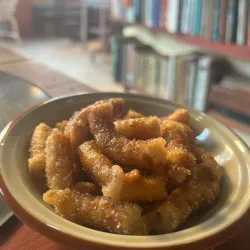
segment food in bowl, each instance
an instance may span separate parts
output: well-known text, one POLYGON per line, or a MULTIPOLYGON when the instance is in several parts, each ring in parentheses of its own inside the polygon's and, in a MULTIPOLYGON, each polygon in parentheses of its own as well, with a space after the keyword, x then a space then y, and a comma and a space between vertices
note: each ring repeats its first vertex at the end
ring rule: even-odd
POLYGON ((195 213, 201 208, 213 204, 220 192, 220 183, 222 176, 221 168, 210 154, 202 148, 195 145, 195 138, 189 123, 189 116, 187 111, 183 109, 178 109, 172 114, 166 117, 146 116, 133 110, 129 111, 123 119, 119 118, 124 106, 124 101, 120 97, 97 102, 74 113, 68 121, 58 122, 53 129, 43 123, 38 125, 34 130, 31 140, 30 149, 30 157, 28 165, 32 177, 46 181, 48 189, 43 195, 43 200, 54 208, 55 212, 64 218, 76 223, 92 228, 113 233, 135 235, 160 234, 173 232, 181 228, 189 217, 195 213))

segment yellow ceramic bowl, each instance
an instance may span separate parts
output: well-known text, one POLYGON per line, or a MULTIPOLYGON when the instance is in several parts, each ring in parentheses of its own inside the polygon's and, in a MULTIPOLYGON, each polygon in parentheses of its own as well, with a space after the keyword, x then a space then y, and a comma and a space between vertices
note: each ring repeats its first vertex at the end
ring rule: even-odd
POLYGON ((190 110, 191 124, 197 135, 197 140, 204 145, 212 154, 223 169, 224 174, 220 198, 214 206, 207 212, 193 218, 188 228, 171 234, 146 236, 131 236, 117 235, 94 230, 73 223, 62 218, 56 214, 43 202, 41 194, 34 184, 27 169, 28 150, 31 133, 35 126, 42 121, 52 126, 58 121, 69 118, 73 112, 95 101, 115 97, 123 97, 126 103, 126 109, 132 108, 147 115, 165 116, 179 107, 167 101, 134 95, 111 93, 98 93, 65 97, 52 100, 34 108, 21 115, 17 119, 7 126, 2 136, 0 151, 0 169, 1 173, 0 182, 0 193, 18 217, 36 230, 61 243, 77 249, 186 249, 206 249, 214 246, 228 239, 244 225, 249 217, 250 199, 250 155, 247 147, 235 134, 212 118, 200 112, 190 110))

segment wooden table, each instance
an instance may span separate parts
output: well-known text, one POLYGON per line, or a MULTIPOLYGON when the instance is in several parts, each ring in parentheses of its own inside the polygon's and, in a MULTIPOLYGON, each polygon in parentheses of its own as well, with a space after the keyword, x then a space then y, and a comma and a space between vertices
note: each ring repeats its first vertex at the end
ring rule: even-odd
MULTIPOLYGON (((10 73, 36 84, 48 92, 53 96, 72 94, 78 92, 93 92, 97 91, 81 83, 75 81, 49 68, 34 61, 26 61, 8 65, 0 66, 0 70, 5 72, 10 73)), ((22 224, 14 215, 10 220, 5 223, 0 229, 0 249, 3 250, 66 250, 65 247, 51 241, 40 234, 34 231, 26 225, 22 224)), ((216 250, 246 250, 250 249, 250 222, 243 232, 237 232, 238 234, 236 237, 216 248, 216 250)))

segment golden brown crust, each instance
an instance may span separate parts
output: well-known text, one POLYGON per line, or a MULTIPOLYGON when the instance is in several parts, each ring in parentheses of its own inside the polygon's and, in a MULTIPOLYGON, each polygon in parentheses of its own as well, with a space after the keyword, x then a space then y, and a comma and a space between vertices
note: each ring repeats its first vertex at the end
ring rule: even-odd
POLYGON ((64 189, 73 186, 75 183, 75 177, 77 170, 77 166, 74 159, 74 152, 73 152, 69 141, 67 137, 57 129, 53 129, 46 142, 46 169, 45 167, 46 172, 47 184, 49 188, 56 189, 64 189))
POLYGON ((194 167, 191 171, 191 175, 185 183, 184 185, 178 188, 172 192, 167 201, 157 207, 146 215, 150 225, 152 233, 168 233, 177 230, 186 220, 190 215, 197 211, 200 207, 209 205, 215 200, 219 193, 221 177, 222 177, 222 171, 220 167, 213 158, 210 154, 205 154, 202 156, 204 160, 202 164, 194 167))
POLYGON ((56 212, 63 217, 79 224, 91 227, 95 229, 104 230, 113 233, 137 235, 147 235, 147 226, 141 215, 142 211, 139 205, 122 202, 116 202, 106 197, 96 197, 86 194, 81 194, 78 192, 67 189, 65 190, 51 190, 45 193, 43 196, 44 201, 55 208, 56 212))
POLYGON ((122 120, 118 120, 113 124, 115 124, 115 128, 118 133, 124 136, 129 139, 138 139, 145 140, 159 137, 161 136, 160 125, 158 117, 152 116, 150 117, 137 118, 131 119, 122 120))
POLYGON ((56 123, 55 129, 56 127, 60 132, 64 133, 66 127, 69 121, 67 120, 63 120, 63 121, 56 123))
POLYGON ((110 103, 103 103, 105 104, 97 105, 93 106, 90 110, 88 114, 88 120, 91 132, 95 139, 97 144, 104 153, 114 161, 121 165, 128 166, 133 166, 137 168, 142 168, 153 169, 157 172, 161 166, 166 163, 165 150, 165 140, 161 138, 152 139, 144 141, 140 140, 130 140, 118 134, 115 130, 113 122, 112 110, 113 108, 110 103))
POLYGON ((96 184, 92 182, 79 182, 74 185, 73 189, 83 194, 89 194, 94 196, 98 196, 102 195, 102 193, 100 187, 96 184))
POLYGON ((46 141, 48 137, 52 130, 49 126, 44 123, 40 123, 35 129, 32 136, 31 141, 31 145, 29 150, 30 152, 30 158, 28 161, 28 166, 29 170, 32 175, 41 179, 45 178, 45 151, 46 141))
POLYGON ((165 180, 161 177, 154 176, 150 176, 146 177, 141 175, 139 171, 135 169, 130 172, 126 173, 123 185, 121 192, 121 200, 124 201, 136 202, 141 201, 148 201, 163 200, 167 198, 167 194, 165 188, 165 180))
POLYGON ((125 119, 129 119, 140 118, 144 117, 144 115, 132 109, 128 110, 128 111, 125 117, 123 118, 125 119))
POLYGON ((176 109, 173 113, 168 116, 167 117, 168 120, 170 120, 178 122, 189 125, 189 114, 187 110, 186 109, 178 108, 180 109, 176 109))
POLYGON ((66 127, 65 128, 65 134, 70 140, 73 149, 75 149, 80 145, 86 141, 88 140, 90 134, 88 125, 87 116, 88 109, 95 105, 98 105, 103 103, 110 102, 113 106, 113 113, 114 117, 117 117, 120 113, 123 107, 124 103, 123 99, 119 98, 113 98, 111 99, 99 101, 75 113, 70 119, 66 127))
POLYGON ((81 163, 84 170, 89 177, 102 187, 103 196, 107 196, 112 198, 115 200, 120 200, 120 194, 121 190, 124 180, 124 173, 122 169, 118 165, 114 165, 112 161, 101 152, 97 145, 95 141, 89 141, 84 143, 80 146, 78 150, 81 163))

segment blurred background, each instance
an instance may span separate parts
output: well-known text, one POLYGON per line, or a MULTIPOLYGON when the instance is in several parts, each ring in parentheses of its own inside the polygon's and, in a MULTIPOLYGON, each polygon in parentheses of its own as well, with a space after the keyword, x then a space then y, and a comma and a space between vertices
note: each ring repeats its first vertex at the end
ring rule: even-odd
POLYGON ((72 79, 99 91, 111 91, 139 93, 145 95, 149 95, 173 101, 186 106, 208 113, 234 130, 250 145, 250 37, 250 20, 249 16, 250 2, 246 0, 0 0, 0 34, 1 38, 0 49, 0 70, 2 65, 14 64, 18 61, 29 59, 43 64, 72 79))

